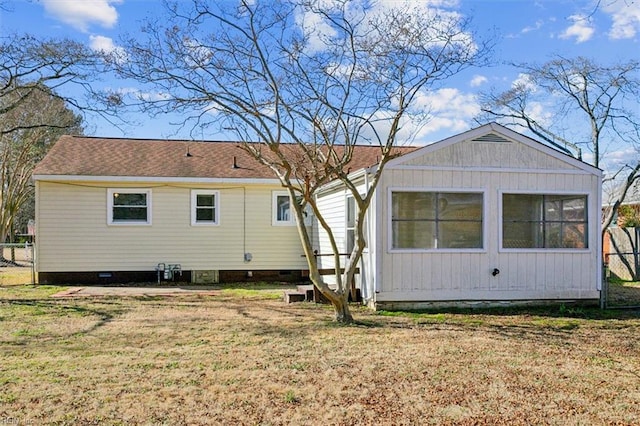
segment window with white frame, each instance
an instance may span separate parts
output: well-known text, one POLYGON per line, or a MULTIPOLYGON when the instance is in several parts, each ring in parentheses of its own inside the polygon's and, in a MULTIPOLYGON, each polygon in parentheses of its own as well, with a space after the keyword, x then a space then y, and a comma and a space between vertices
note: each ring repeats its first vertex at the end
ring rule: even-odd
POLYGON ((391 195, 391 215, 392 249, 483 249, 483 194, 478 192, 429 192, 407 191, 393 191, 391 195))
POLYGON ((356 205, 354 197, 350 195, 346 197, 346 218, 345 222, 346 228, 346 241, 345 243, 346 253, 351 253, 354 248, 355 244, 355 235, 356 213, 356 205))
POLYGON ((291 201, 288 193, 284 191, 274 191, 272 203, 273 203, 273 225, 291 225, 295 224, 294 212, 292 210, 291 205, 291 201))
POLYGON ((509 249, 584 249, 588 247, 587 195, 537 194, 524 194, 502 193, 502 247, 509 249))
POLYGON ((125 224, 140 225, 151 224, 151 190, 127 188, 121 189, 108 189, 108 224, 125 224))
POLYGON ((219 222, 219 191, 207 190, 191 190, 191 225, 217 225, 219 222))

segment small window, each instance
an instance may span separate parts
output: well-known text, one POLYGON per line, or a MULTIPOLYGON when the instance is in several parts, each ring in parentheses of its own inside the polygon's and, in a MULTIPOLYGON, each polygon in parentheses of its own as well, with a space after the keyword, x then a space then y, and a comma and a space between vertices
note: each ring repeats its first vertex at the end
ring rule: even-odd
POLYGON ((353 251, 355 244, 355 236, 356 214, 356 205, 355 200, 353 196, 347 196, 346 201, 346 253, 350 253, 353 251))
POLYGON ((137 189, 128 188, 124 189, 108 189, 108 224, 151 224, 151 191, 137 189))
POLYGON ((588 247, 587 195, 506 194, 502 194, 502 247, 509 249, 584 249, 588 247))
POLYGON ((203 190, 191 190, 191 225, 218 225, 219 211, 219 191, 203 190))
POLYGON ((448 249, 483 249, 483 193, 443 192, 393 192, 391 197, 392 205, 392 249, 425 249, 429 250, 448 249))
POLYGON ((273 193, 273 225, 294 225, 295 223, 294 213, 291 208, 291 201, 289 196, 287 192, 278 191, 273 193))

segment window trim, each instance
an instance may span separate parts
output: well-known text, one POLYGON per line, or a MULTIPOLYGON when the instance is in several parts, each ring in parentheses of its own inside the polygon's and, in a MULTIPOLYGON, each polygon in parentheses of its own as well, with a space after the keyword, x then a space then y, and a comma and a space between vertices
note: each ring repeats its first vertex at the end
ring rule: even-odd
POLYGON ((590 193, 582 191, 559 191, 555 190, 551 191, 537 190, 514 190, 500 189, 498 192, 498 252, 511 253, 523 253, 521 252, 531 253, 588 253, 592 251, 593 242, 592 241, 592 209, 590 205, 592 197, 590 193), (586 239, 586 243, 587 247, 583 248, 506 248, 503 246, 504 242, 503 237, 503 198, 504 194, 525 195, 552 195, 584 196, 586 199, 585 207, 586 211, 586 221, 585 226, 587 234, 586 239))
POLYGON ((272 191, 272 226, 295 226, 295 215, 292 208, 292 201, 287 191, 272 191), (289 208, 289 220, 278 220, 278 213, 277 209, 278 205, 277 202, 278 198, 284 196, 288 197, 290 205, 289 208))
POLYGON ((449 253, 487 253, 488 224, 489 220, 487 192, 487 188, 459 188, 425 187, 389 187, 387 197, 387 253, 436 253, 440 254, 449 253), (413 192, 436 193, 440 192, 451 193, 460 193, 481 194, 483 206, 482 209, 482 248, 393 248, 393 205, 392 196, 394 192, 413 192))
POLYGON ((218 226, 220 223, 220 191, 216 190, 196 189, 191 189, 191 226, 218 226), (214 199, 214 203, 213 207, 214 211, 214 216, 213 221, 198 221, 197 218, 197 195, 213 195, 214 199))
POLYGON ((152 225, 152 193, 151 189, 133 188, 107 188, 107 225, 112 226, 148 226, 152 225), (146 201, 147 217, 146 221, 134 221, 130 220, 122 221, 113 219, 113 210, 114 206, 113 201, 113 197, 115 193, 138 194, 146 194, 146 201))

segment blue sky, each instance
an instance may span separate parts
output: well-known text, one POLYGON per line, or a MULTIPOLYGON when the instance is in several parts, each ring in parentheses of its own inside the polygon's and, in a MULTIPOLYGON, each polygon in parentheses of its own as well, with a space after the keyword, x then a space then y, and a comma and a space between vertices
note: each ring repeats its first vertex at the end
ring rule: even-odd
MULTIPOLYGON (((472 18, 473 26, 480 34, 496 30, 500 36, 493 60, 497 63, 505 61, 543 63, 555 54, 573 57, 581 55, 596 59, 599 63, 606 64, 640 58, 640 0, 538 0, 427 0, 432 4, 452 10, 472 18)), ((3 34, 27 32, 40 36, 67 37, 86 43, 96 49, 108 50, 117 49, 118 37, 124 32, 135 33, 144 18, 156 16, 161 12, 160 0, 3 0, 6 11, 1 11, 0 27, 3 34)), ((446 86, 425 95, 432 107, 433 115, 430 125, 421 132, 417 142, 428 143, 474 127, 471 119, 478 110, 475 98, 477 93, 490 87, 507 88, 518 78, 519 70, 499 65, 489 68, 468 70, 447 82, 446 86)), ((139 117, 139 125, 118 129, 96 117, 88 117, 88 133, 100 136, 152 138, 177 137, 189 137, 186 132, 178 133, 167 122, 169 118, 151 119, 139 117)), ((203 135, 208 139, 226 139, 229 135, 203 135)), ((110 87, 119 84, 106 78, 104 84, 110 87)))

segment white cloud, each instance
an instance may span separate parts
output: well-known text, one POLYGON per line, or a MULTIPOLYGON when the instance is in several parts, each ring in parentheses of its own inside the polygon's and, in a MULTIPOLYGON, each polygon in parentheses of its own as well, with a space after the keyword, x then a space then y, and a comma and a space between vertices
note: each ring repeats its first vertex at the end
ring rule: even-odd
POLYGON ((559 37, 565 39, 575 38, 576 43, 581 43, 590 40, 595 32, 595 30, 591 22, 587 16, 583 15, 571 15, 568 19, 573 22, 559 37))
POLYGON ((530 32, 538 30, 542 27, 544 23, 542 20, 537 20, 533 26, 528 26, 522 29, 521 32, 521 33, 525 34, 530 32))
POLYGON ((484 84, 488 81, 487 77, 480 75, 474 75, 470 82, 471 87, 478 87, 484 84))
POLYGON ((538 89, 535 84, 531 79, 531 75, 524 73, 520 73, 517 77, 512 83, 511 86, 512 88, 521 87, 529 91, 534 92, 538 89))
POLYGON ((111 57, 114 61, 118 63, 122 63, 126 61, 127 55, 125 51, 122 47, 116 46, 111 38, 102 36, 96 36, 92 35, 89 37, 90 41, 90 47, 94 50, 102 53, 111 57))
POLYGON ((416 107, 423 108, 428 111, 428 121, 426 123, 412 123, 415 129, 416 139, 418 141, 426 139, 427 135, 445 130, 451 133, 456 133, 469 129, 472 118, 480 112, 480 108, 475 95, 460 92, 457 88, 444 88, 433 92, 428 93, 424 93, 416 100, 416 107))
POLYGON ((602 3, 602 9, 604 13, 611 15, 612 22, 612 26, 608 34, 611 39, 632 39, 640 30, 640 2, 636 1, 619 0, 602 3))
POLYGON ((114 26, 118 19, 118 14, 113 4, 119 4, 123 0, 42 0, 45 10, 57 19, 83 32, 88 32, 89 25, 94 23, 106 28, 110 28, 114 26))

